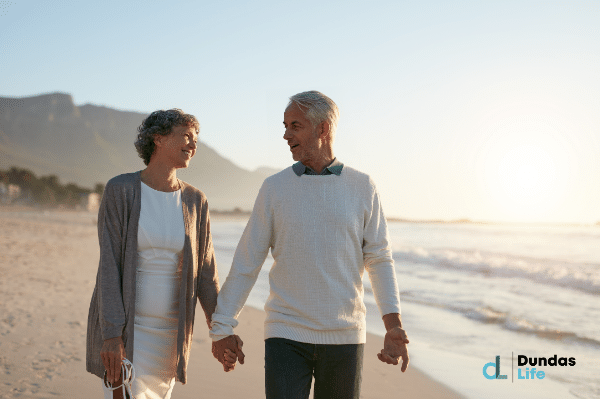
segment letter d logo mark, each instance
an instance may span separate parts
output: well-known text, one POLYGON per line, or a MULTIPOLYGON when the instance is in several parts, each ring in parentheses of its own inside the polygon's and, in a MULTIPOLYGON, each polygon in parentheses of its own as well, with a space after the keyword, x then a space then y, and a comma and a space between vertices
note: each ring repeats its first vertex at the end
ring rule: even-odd
POLYGON ((488 379, 507 379, 507 375, 500 375, 500 356, 496 356, 496 362, 491 362, 484 365, 483 370, 483 375, 488 379), (495 374, 493 375, 488 374, 487 369, 492 366, 495 367, 495 374))

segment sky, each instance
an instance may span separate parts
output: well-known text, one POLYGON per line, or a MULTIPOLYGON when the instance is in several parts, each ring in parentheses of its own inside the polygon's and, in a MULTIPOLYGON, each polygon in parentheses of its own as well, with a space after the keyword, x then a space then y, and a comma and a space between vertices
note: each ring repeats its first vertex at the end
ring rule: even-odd
POLYGON ((201 124, 200 140, 244 169, 253 170, 262 166, 283 169, 294 163, 283 137, 283 112, 291 95, 308 90, 319 90, 337 102, 341 114, 334 149, 339 161, 371 175, 378 186, 386 216, 399 218, 523 222, 597 223, 600 218, 600 2, 596 1, 259 1, 94 1, 0 1, 0 97, 22 97, 57 91, 71 93, 77 106, 88 103, 141 112, 177 107, 197 116, 201 124))

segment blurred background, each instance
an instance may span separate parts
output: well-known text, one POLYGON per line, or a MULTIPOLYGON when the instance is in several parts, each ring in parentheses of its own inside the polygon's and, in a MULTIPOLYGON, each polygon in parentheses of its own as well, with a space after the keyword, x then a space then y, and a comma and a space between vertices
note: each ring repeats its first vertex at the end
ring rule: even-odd
POLYGON ((290 95, 307 90, 320 90, 339 104, 341 116, 335 148, 339 160, 372 175, 380 190, 387 216, 407 219, 530 222, 593 223, 600 221, 600 164, 596 161, 600 148, 600 36, 599 29, 600 5, 594 1, 452 1, 327 1, 143 2, 14 1, 0 4, 0 169, 25 166, 37 174, 56 174, 63 183, 71 182, 91 188, 117 174, 143 168, 132 145, 136 127, 148 112, 176 107, 199 117, 203 149, 182 177, 204 190, 215 208, 250 210, 256 189, 265 177, 294 163, 283 137, 283 112, 290 95))

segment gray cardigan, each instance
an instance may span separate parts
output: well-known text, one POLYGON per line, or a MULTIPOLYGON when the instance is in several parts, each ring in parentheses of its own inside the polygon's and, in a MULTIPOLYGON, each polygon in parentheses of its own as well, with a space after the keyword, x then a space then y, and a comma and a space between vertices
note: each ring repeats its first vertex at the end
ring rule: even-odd
MULTIPOLYGON (((86 360, 87 371, 102 378, 105 369, 100 356, 103 340, 122 336, 125 346, 126 357, 133 362, 136 274, 136 268, 138 260, 137 245, 138 226, 141 204, 141 181, 139 172, 120 175, 110 180, 105 188, 98 216, 98 233, 100 248, 100 259, 95 287, 91 301, 88 318, 86 360)), ((207 200, 203 192, 180 180, 181 185, 185 234, 179 308, 179 318, 177 340, 177 380, 185 384, 187 367, 191 347, 196 304, 199 299, 208 323, 215 309, 219 290, 218 274, 210 231, 210 224, 207 200)))

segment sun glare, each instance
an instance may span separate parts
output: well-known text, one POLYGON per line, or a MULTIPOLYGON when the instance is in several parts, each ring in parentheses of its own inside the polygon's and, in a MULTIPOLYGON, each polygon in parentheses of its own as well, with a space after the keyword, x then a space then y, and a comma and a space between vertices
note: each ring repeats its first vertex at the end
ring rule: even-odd
POLYGON ((557 166, 551 155, 546 150, 533 146, 518 146, 504 153, 490 178, 497 198, 502 203, 504 208, 515 214, 528 214, 546 211, 552 200, 558 196, 560 189, 557 184, 557 166))
POLYGON ((522 132, 513 132, 497 136, 489 144, 485 157, 483 174, 488 200, 493 204, 499 219, 507 221, 522 222, 553 222, 555 218, 566 193, 568 183, 569 159, 568 152, 561 147, 561 143, 545 132, 539 132, 539 126, 537 131, 522 132))

